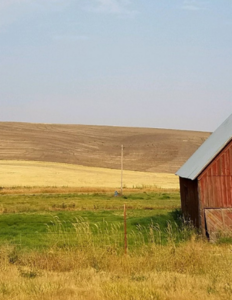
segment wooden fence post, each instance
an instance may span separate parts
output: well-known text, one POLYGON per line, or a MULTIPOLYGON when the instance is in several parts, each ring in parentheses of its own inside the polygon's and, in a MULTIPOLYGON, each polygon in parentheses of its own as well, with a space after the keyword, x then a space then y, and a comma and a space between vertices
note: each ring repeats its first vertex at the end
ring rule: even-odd
POLYGON ((126 206, 124 203, 124 246, 125 254, 127 254, 127 229, 126 214, 126 206))

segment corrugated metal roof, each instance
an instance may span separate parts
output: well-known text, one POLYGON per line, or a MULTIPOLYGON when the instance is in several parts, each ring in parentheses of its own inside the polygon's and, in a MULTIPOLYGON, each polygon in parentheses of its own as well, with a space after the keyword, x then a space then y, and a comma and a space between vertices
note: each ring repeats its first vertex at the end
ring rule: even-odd
POLYGON ((204 169, 214 158, 226 145, 231 140, 232 136, 232 113, 210 136, 198 149, 187 161, 175 174, 183 178, 187 178, 193 180, 201 173, 204 169))

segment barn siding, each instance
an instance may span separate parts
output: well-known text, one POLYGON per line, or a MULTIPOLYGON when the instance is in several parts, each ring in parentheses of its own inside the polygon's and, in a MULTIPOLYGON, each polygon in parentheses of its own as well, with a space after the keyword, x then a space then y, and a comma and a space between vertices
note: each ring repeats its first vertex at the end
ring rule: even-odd
POLYGON ((232 140, 216 157, 206 168, 198 178, 199 182, 199 186, 200 196, 203 208, 228 208, 232 207, 232 193, 231 195, 232 189, 232 140))
POLYGON ((197 180, 192 180, 179 177, 180 182, 180 186, 181 204, 181 208, 184 215, 186 219, 190 219, 196 227, 200 227, 199 209, 198 194, 198 184, 197 180))

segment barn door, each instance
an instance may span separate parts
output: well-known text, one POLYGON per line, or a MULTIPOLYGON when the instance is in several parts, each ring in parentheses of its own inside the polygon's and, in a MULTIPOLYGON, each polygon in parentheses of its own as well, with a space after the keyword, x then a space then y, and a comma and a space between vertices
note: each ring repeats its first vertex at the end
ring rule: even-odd
POLYGON ((208 234, 210 239, 213 240, 220 236, 221 235, 232 235, 232 208, 222 208, 220 209, 205 209, 205 216, 206 230, 208 234))

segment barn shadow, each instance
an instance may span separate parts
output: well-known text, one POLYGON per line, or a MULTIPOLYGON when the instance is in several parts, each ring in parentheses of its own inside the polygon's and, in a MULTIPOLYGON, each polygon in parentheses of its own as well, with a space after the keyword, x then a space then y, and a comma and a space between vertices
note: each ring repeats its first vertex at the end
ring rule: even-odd
POLYGON ((183 217, 180 209, 176 209, 176 210, 169 212, 165 214, 157 214, 153 216, 146 217, 134 219, 130 221, 130 227, 137 232, 139 231, 144 236, 144 240, 147 242, 153 237, 154 242, 159 243, 165 244, 171 240, 176 243, 187 240, 191 237, 193 233, 196 233, 196 231, 190 222, 186 222, 183 217))
POLYGON ((133 226, 133 225, 137 226, 136 225, 144 226, 148 225, 152 223, 154 224, 158 224, 160 228, 164 228, 168 225, 166 224, 174 224, 179 228, 181 228, 183 225, 184 221, 182 215, 181 210, 177 209, 176 210, 169 212, 165 214, 156 214, 153 216, 138 218, 131 220, 130 224, 133 226))

